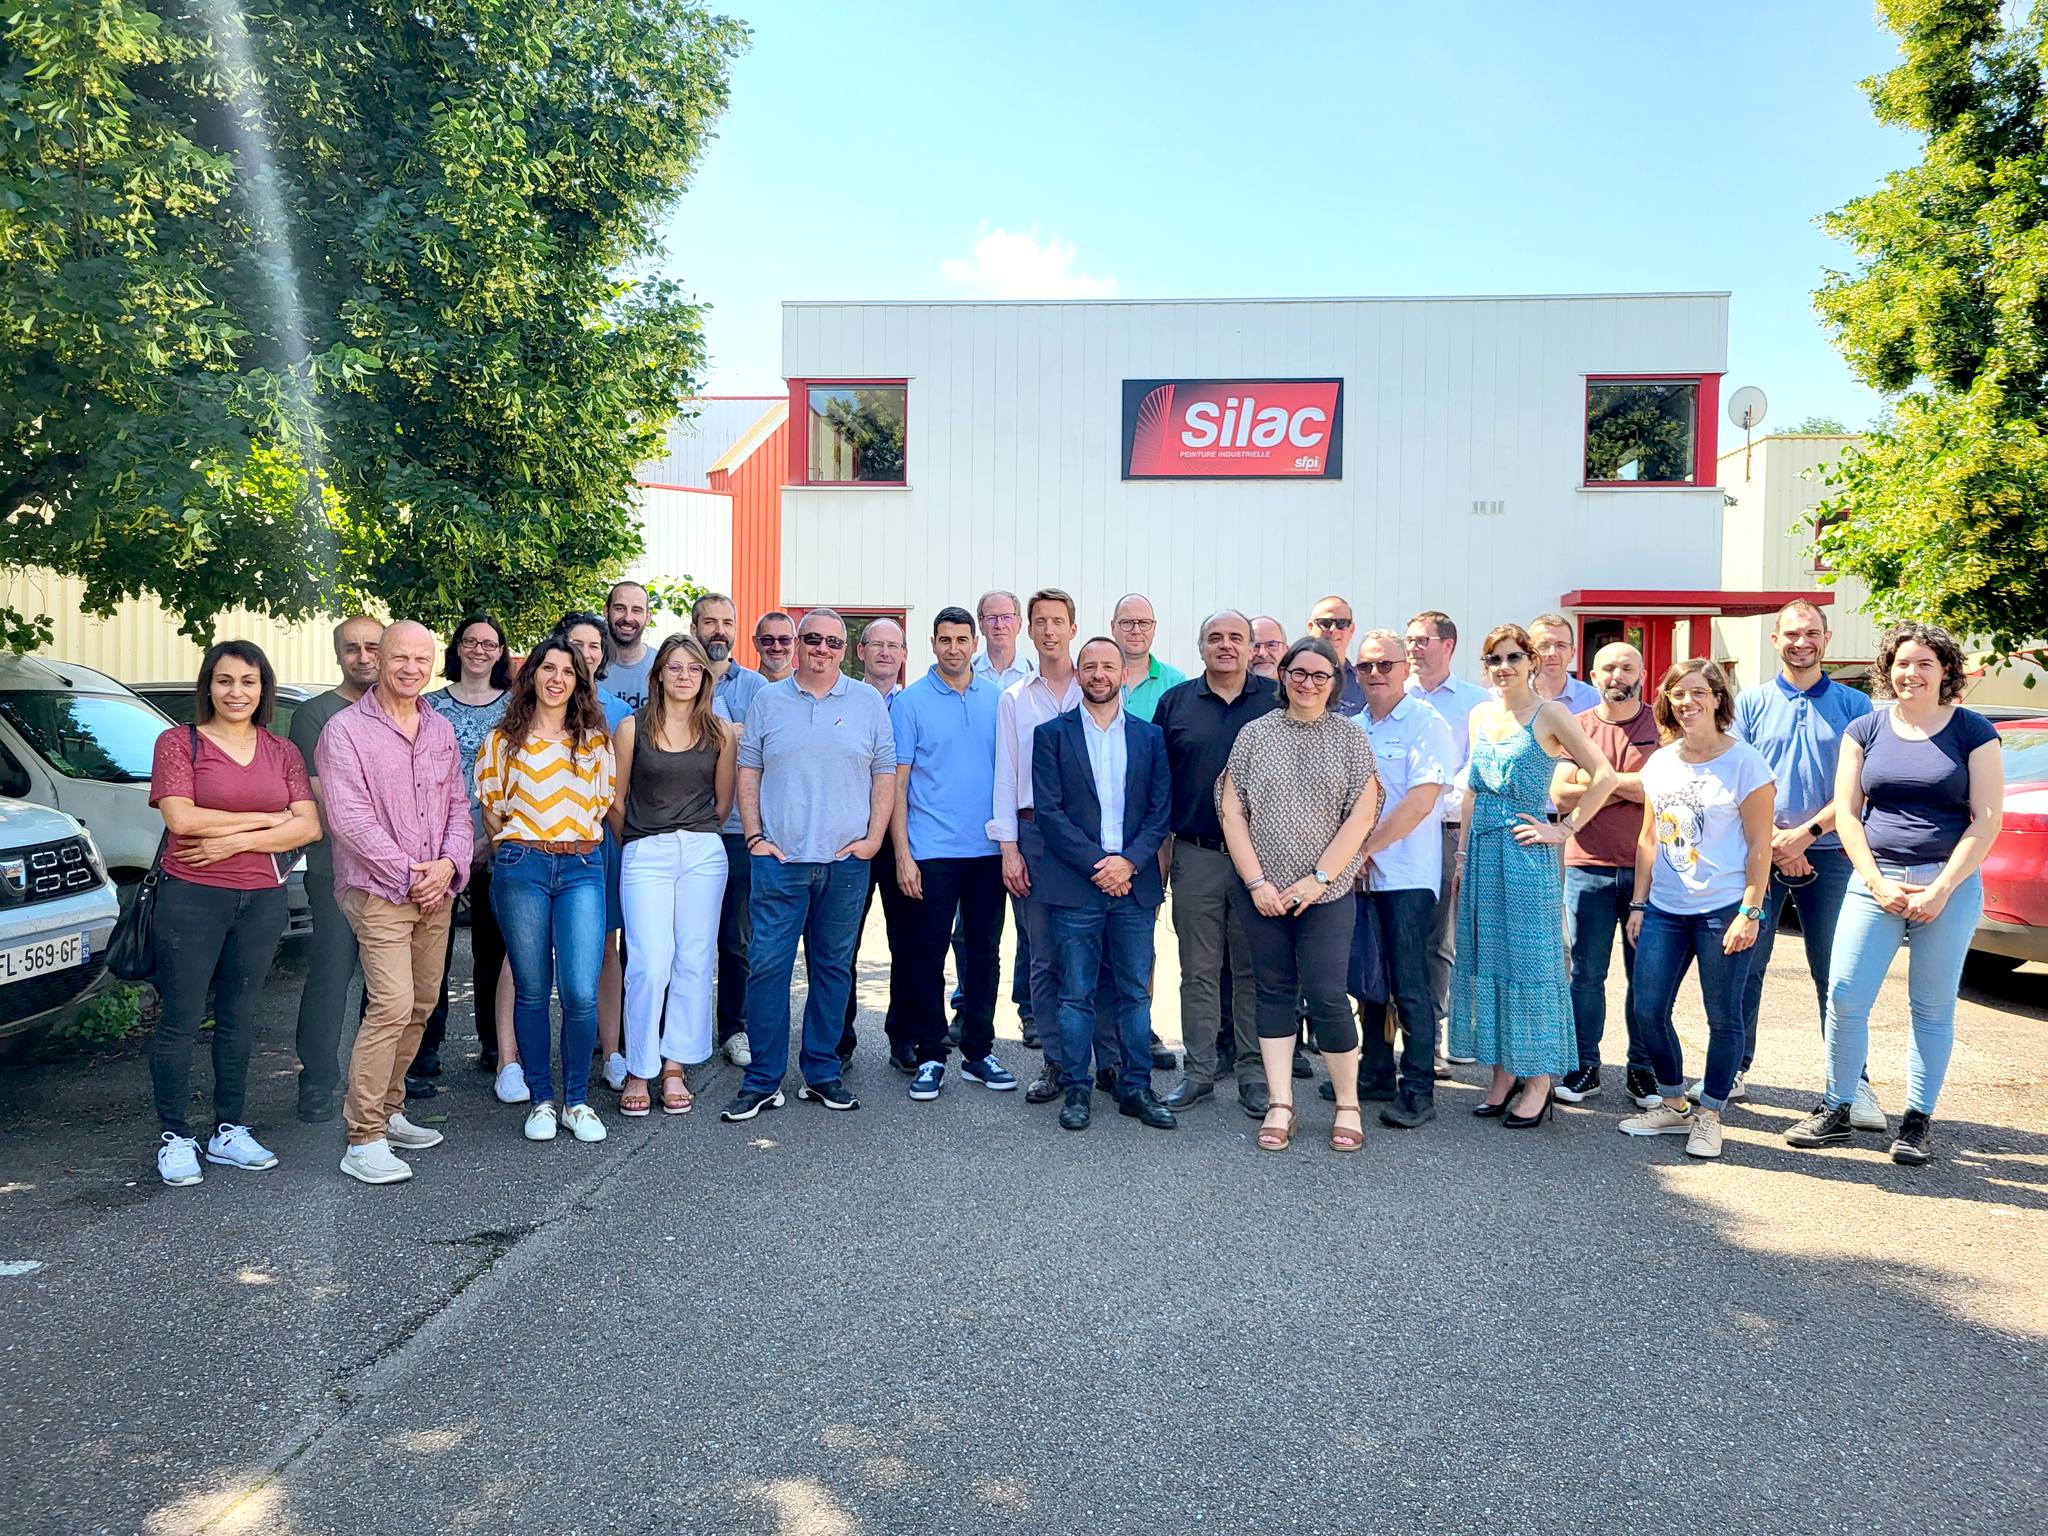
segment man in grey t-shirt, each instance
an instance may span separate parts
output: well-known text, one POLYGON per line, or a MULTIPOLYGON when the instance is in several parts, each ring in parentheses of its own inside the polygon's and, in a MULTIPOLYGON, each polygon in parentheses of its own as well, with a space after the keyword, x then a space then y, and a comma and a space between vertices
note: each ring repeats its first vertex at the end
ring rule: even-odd
POLYGON ((607 657, 602 678, 603 686, 636 711, 644 705, 649 693, 649 679, 654 651, 644 640, 650 617, 649 596, 645 587, 634 581, 620 581, 609 590, 604 616, 607 632, 607 657))
POLYGON ((749 976, 746 1019, 751 1055, 741 1092, 721 1116, 739 1122, 782 1104, 789 1045, 789 1008, 797 942, 804 941, 808 987, 803 1019, 800 1098, 845 1111, 859 1107, 841 1084, 838 1052, 869 870, 889 822, 895 788, 895 749, 890 717, 880 693, 845 676, 839 665, 845 649, 845 622, 830 609, 812 609, 798 628, 798 665, 794 675, 761 690, 748 712, 738 754, 738 798, 751 870, 749 976))

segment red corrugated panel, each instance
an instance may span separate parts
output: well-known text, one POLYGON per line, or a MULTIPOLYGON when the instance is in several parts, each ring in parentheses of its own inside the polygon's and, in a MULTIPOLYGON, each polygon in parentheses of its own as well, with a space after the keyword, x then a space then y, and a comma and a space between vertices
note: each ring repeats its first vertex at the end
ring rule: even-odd
POLYGON ((786 421, 756 447, 751 455, 734 469, 713 471, 709 477, 712 488, 732 494, 732 567, 733 595, 741 627, 736 650, 743 665, 758 668, 759 659, 752 642, 752 627, 759 614, 780 605, 780 492, 787 479, 788 430, 786 421))

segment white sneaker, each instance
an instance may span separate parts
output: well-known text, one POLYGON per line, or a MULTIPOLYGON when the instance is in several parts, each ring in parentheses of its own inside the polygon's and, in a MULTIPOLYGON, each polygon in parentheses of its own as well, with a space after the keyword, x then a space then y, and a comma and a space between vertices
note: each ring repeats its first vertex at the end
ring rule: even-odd
POLYGON ((440 1145, 446 1139, 440 1131, 411 1123, 402 1111, 390 1116, 387 1122, 387 1143, 408 1150, 422 1150, 440 1145))
POLYGON ((752 1055, 750 1045, 746 1034, 742 1033, 733 1035, 724 1044, 723 1049, 729 1063, 734 1066, 744 1068, 752 1063, 752 1055))
POLYGON ((1712 1159, 1721 1157, 1723 1134, 1721 1115, 1716 1111, 1698 1108, 1690 1116, 1692 1123, 1684 1151, 1693 1158, 1712 1159))
POLYGON ((607 1057, 603 1066, 603 1079, 612 1091, 617 1092, 623 1089, 628 1074, 626 1061, 622 1054, 614 1052, 607 1057))
POLYGON ((589 1143, 600 1142, 606 1138, 606 1129, 598 1115, 586 1104, 579 1104, 565 1109, 561 1117, 578 1141, 589 1143))
POLYGON ((387 1184, 405 1181, 412 1177, 412 1168, 393 1154, 387 1141, 380 1139, 373 1142, 349 1147, 339 1166, 342 1173, 367 1184, 387 1184))
POLYGON ((1476 1063, 1477 1057, 1470 1055, 1465 1055, 1452 1052, 1446 1052, 1445 1058, 1447 1062, 1453 1065, 1471 1065, 1476 1063))
MULTIPOLYGON (((1738 1072, 1734 1078, 1726 1102, 1731 1103, 1746 1099, 1746 1073, 1738 1072)), ((1687 1097, 1696 1104, 1700 1102, 1704 1089, 1704 1078, 1692 1082, 1687 1089, 1687 1097)))
POLYGON ((526 1139, 538 1142, 555 1140, 558 1128, 558 1117, 556 1108, 552 1101, 542 1101, 533 1105, 525 1121, 523 1132, 526 1139))
POLYGON ((1617 1129, 1632 1136, 1689 1135, 1698 1113, 1689 1107, 1684 1110, 1674 1109, 1660 1099, 1656 1106, 1635 1116, 1625 1118, 1618 1122, 1617 1129))
POLYGON ((203 1171, 200 1165, 196 1138, 179 1136, 167 1131, 161 1134, 157 1159, 161 1178, 166 1185, 177 1186, 195 1185, 203 1182, 203 1171))
POLYGON ((520 1064, 516 1062, 504 1065, 497 1074, 494 1084, 494 1093, 500 1103, 510 1104, 528 1102, 531 1098, 531 1091, 520 1064))
POLYGON ((222 1123, 207 1144, 205 1155, 207 1161, 251 1171, 265 1170, 276 1167, 279 1159, 255 1139, 247 1126, 222 1123))
POLYGON ((1859 1079, 1850 1108, 1850 1122, 1853 1128, 1860 1131, 1883 1133, 1889 1129, 1887 1118, 1868 1081, 1859 1079))

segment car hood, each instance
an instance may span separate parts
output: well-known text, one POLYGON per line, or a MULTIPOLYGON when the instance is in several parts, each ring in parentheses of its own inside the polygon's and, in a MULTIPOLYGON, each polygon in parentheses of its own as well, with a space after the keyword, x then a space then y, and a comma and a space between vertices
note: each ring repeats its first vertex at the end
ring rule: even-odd
POLYGON ((19 847, 77 835, 80 826, 72 817, 58 810, 18 799, 0 798, 0 847, 19 847))

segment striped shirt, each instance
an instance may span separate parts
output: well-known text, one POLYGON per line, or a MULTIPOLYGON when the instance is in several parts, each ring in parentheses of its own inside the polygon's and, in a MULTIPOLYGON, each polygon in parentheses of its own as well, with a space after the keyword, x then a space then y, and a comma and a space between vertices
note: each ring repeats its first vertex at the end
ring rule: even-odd
POLYGON ((476 759, 475 784, 477 803, 502 821, 496 841, 547 842, 596 841, 603 837, 605 816, 613 801, 615 762, 610 737, 600 732, 586 738, 580 755, 566 742, 530 737, 523 748, 514 753, 501 728, 493 728, 486 737, 476 759))

